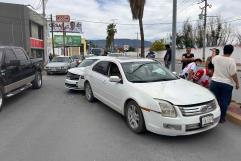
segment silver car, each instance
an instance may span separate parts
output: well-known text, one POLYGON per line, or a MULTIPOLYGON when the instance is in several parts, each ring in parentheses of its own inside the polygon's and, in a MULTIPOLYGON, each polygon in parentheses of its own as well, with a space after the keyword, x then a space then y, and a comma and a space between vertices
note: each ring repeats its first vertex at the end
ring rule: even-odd
POLYGON ((76 67, 77 64, 76 63, 71 57, 67 56, 56 56, 58 57, 54 57, 53 60, 46 65, 45 69, 47 73, 47 74, 62 73, 67 73, 70 68, 76 67))

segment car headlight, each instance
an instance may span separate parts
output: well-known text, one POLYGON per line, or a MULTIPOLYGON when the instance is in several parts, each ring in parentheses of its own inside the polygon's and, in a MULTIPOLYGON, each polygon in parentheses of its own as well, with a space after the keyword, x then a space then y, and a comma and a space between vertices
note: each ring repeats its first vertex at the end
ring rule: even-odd
POLYGON ((169 117, 173 118, 177 117, 177 114, 175 109, 173 105, 166 101, 161 100, 157 100, 158 103, 161 111, 161 115, 164 117, 169 117))

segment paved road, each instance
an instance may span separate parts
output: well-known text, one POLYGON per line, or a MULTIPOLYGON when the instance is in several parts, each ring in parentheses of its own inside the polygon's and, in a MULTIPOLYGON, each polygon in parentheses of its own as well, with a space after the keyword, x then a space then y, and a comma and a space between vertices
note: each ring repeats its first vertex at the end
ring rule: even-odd
POLYGON ((7 101, 3 110, 0 114, 0 160, 3 161, 238 161, 241 157, 241 127, 228 123, 219 126, 215 129, 205 133, 192 136, 182 137, 169 137, 161 136, 150 133, 143 135, 137 135, 133 133, 128 129, 121 116, 104 105, 99 102, 91 104, 86 101, 82 93, 74 92, 69 92, 63 88, 64 76, 44 76, 44 85, 42 89, 38 90, 29 90, 7 101))

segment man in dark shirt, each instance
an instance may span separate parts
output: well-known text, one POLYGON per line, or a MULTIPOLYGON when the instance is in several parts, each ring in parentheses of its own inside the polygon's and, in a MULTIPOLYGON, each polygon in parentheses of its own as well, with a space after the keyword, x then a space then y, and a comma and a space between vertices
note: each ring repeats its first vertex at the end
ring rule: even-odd
POLYGON ((194 61, 194 55, 195 54, 191 53, 191 48, 188 47, 186 50, 186 53, 182 55, 182 59, 181 62, 183 63, 182 68, 183 69, 190 63, 194 61))
POLYGON ((168 45, 165 45, 166 49, 167 50, 165 55, 164 58, 165 67, 169 69, 169 67, 171 63, 171 59, 172 55, 170 45, 166 44, 168 45))

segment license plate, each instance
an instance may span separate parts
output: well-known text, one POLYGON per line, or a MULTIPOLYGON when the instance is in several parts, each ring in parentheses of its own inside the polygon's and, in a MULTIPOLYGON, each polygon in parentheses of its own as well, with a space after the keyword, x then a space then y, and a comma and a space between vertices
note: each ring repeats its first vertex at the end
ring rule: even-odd
POLYGON ((214 116, 212 115, 208 115, 200 117, 201 126, 204 127, 210 125, 214 123, 214 116))
POLYGON ((52 69, 50 70, 52 71, 58 71, 54 68, 52 69))

